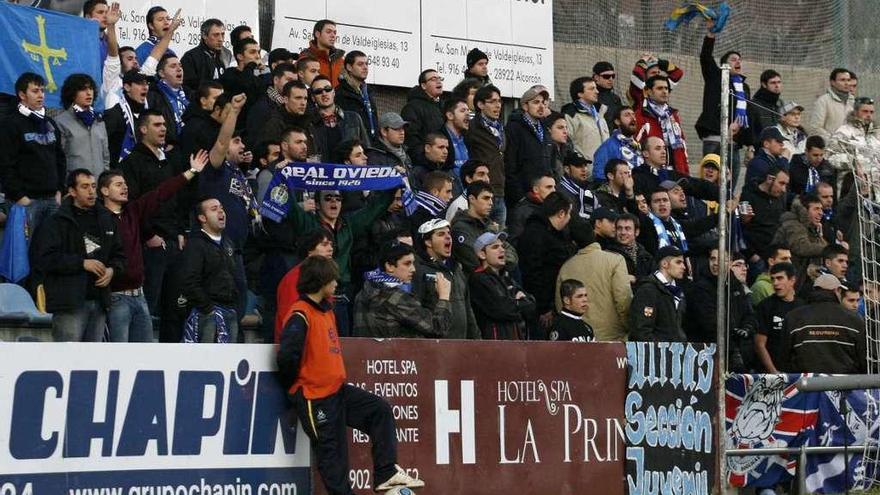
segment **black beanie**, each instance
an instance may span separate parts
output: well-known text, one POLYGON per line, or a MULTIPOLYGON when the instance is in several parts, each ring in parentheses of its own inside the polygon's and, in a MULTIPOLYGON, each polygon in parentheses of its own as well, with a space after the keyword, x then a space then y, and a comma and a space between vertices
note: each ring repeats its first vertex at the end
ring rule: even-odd
POLYGON ((595 64, 592 69, 593 73, 597 75, 602 73, 606 71, 614 71, 614 67, 610 62, 604 61, 600 61, 595 64))
POLYGON ((477 62, 484 59, 488 61, 488 55, 482 51, 477 48, 474 48, 468 52, 466 59, 467 68, 469 69, 473 67, 477 62))

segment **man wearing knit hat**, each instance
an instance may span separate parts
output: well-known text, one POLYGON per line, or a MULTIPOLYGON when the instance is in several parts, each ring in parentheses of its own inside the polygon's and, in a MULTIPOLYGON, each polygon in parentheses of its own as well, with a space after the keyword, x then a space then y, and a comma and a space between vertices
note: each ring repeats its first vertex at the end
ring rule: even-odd
POLYGON ((599 97, 597 105, 597 111, 603 104, 607 107, 605 118, 609 128, 613 128, 613 121, 614 115, 617 109, 623 106, 623 101, 614 91, 614 84, 616 77, 615 69, 611 63, 606 61, 600 61, 593 65, 593 78, 596 82, 597 87, 599 91, 599 97))
POLYGON ((466 57, 466 61, 467 69, 464 73, 464 78, 473 78, 479 80, 483 86, 488 85, 492 83, 488 74, 488 55, 475 46, 474 48, 469 51, 466 57))

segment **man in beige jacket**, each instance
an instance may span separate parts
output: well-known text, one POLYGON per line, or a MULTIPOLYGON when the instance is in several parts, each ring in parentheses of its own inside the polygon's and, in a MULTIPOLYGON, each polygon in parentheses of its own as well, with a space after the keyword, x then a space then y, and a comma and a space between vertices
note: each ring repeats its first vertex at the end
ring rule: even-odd
POLYGON ((850 86, 850 73, 847 69, 835 68, 830 74, 829 81, 830 85, 826 93, 820 96, 816 101, 813 108, 809 124, 809 129, 812 135, 818 135, 824 138, 827 142, 839 127, 844 124, 846 117, 853 108, 855 97, 849 92, 850 86))
POLYGON ((627 320, 632 297, 627 268, 624 258, 619 254, 602 251, 599 243, 594 242, 581 249, 561 267, 556 284, 556 307, 558 311, 562 307, 559 295, 559 288, 562 281, 568 279, 580 280, 586 287, 591 305, 584 316, 584 320, 592 326, 597 341, 627 341, 627 320))

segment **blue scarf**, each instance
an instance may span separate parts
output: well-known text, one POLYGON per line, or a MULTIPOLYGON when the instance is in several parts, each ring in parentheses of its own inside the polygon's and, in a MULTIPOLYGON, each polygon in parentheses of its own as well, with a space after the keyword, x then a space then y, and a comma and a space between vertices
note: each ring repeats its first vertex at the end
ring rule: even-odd
MULTIPOLYGON (((648 216, 652 220, 658 239, 658 248, 661 248, 672 245, 672 241, 665 225, 661 219, 649 211, 648 216)), ((682 228, 679 222, 675 218, 670 215, 669 219, 672 223, 677 238, 680 239, 681 244, 681 248, 684 253, 688 253, 688 246, 686 238, 682 228)))
POLYGON ((589 114, 593 118, 595 123, 601 132, 600 117, 597 109, 592 105, 586 104, 580 100, 576 100, 574 103, 578 109, 589 114))
POLYGON ((734 120, 742 128, 749 128, 749 121, 747 113, 747 100, 744 89, 744 78, 742 75, 734 74, 730 74, 730 80, 735 98, 734 120))
POLYGON ((431 214, 435 218, 440 218, 448 205, 445 201, 424 191, 417 191, 413 196, 413 198, 406 209, 408 217, 413 214, 420 206, 431 214))
POLYGON ((684 297, 684 292, 683 288, 675 284, 674 281, 665 282, 660 278, 658 270, 654 275, 672 294, 673 295, 676 307, 683 301, 684 297))
POLYGON ((651 100, 646 98, 643 105, 647 109, 656 117, 660 124, 661 129, 663 133, 663 138, 666 143, 668 148, 673 150, 684 148, 684 141, 682 136, 680 127, 675 120, 672 110, 668 104, 658 105, 651 100))
MULTIPOLYGON (((123 114, 124 124, 125 122, 124 132, 119 159, 121 161, 129 155, 137 143, 135 128, 136 117, 126 96, 124 95, 119 104, 123 114)), ((144 109, 149 108, 145 100, 144 109)))
POLYGON ((531 128, 533 132, 541 143, 545 142, 544 141, 544 129, 543 125, 540 121, 533 118, 524 112, 523 114, 523 119, 531 128))
POLYGON ((454 132, 450 130, 449 133, 452 142, 455 159, 454 160, 454 170, 456 177, 460 177, 460 170, 463 165, 469 158, 469 152, 465 143, 463 135, 458 135, 454 132))
POLYGON ((743 226, 738 211, 736 211, 731 221, 731 242, 734 252, 744 252, 748 246, 745 239, 743 226))
POLYGON ((833 217, 834 213, 834 212, 833 208, 826 208, 828 209, 823 209, 823 221, 831 221, 833 217))
POLYGON ((363 105, 366 112, 371 137, 376 137, 378 130, 378 125, 376 119, 376 117, 369 99, 368 88, 366 82, 361 85, 360 91, 363 105))
POLYGON ((385 272, 382 269, 378 268, 364 274, 365 280, 381 285, 386 288, 395 288, 407 293, 411 293, 412 289, 412 283, 404 283, 397 278, 385 272))
POLYGON ((94 110, 93 107, 88 107, 87 109, 83 109, 77 105, 73 105, 73 110, 76 117, 82 122, 85 127, 90 128, 95 121, 99 116, 94 110))
POLYGON ((641 151, 640 145, 634 138, 625 136, 617 129, 612 132, 611 137, 616 139, 619 143, 619 147, 618 147, 620 156, 629 163, 632 170, 644 164, 644 160, 641 151))
MULTIPOLYGON (((228 330, 223 312, 234 314, 234 310, 217 305, 215 307, 210 314, 204 317, 213 318, 216 326, 215 343, 225 344, 230 343, 228 330)), ((190 313, 185 322, 182 339, 181 343, 200 343, 199 327, 199 323, 202 316, 197 308, 193 308, 190 313)))
POLYGON ((495 138, 497 146, 501 149, 504 144, 504 132, 503 127, 500 120, 492 120, 486 117, 484 114, 480 113, 481 119, 484 125, 488 128, 495 138))
POLYGON ((176 90, 170 87, 163 79, 158 82, 158 87, 169 103, 171 105, 174 116, 176 127, 178 133, 182 132, 184 125, 182 117, 189 103, 184 90, 182 88, 176 90))
POLYGON ((815 167, 808 166, 808 172, 807 183, 805 188, 806 192, 814 192, 820 180, 820 177, 818 171, 815 167))

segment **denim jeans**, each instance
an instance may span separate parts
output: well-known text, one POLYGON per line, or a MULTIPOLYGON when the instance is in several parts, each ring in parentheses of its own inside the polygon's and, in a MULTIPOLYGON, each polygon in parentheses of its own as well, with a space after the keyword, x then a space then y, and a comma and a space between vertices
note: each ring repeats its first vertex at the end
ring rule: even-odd
POLYGON ((68 311, 55 311, 52 318, 53 338, 54 342, 102 342, 106 324, 106 313, 99 301, 86 300, 80 308, 68 311))
POLYGON ((492 210, 490 212, 490 219, 498 224, 500 230, 505 230, 506 228, 507 208, 505 203, 504 198, 499 198, 494 198, 492 210))
MULTIPOLYGON (((199 341, 202 343, 215 343, 217 330, 217 326, 214 317, 210 314, 206 314, 199 312, 199 322, 198 326, 199 334, 199 341)), ((218 309, 225 323, 227 331, 229 335, 228 343, 238 343, 238 325, 239 319, 235 310, 218 309)))
POLYGON ((154 342, 152 320, 146 300, 142 293, 140 296, 131 296, 114 292, 111 296, 111 305, 108 317, 108 321, 110 329, 110 342, 154 342))
POLYGON ((28 226, 31 235, 31 237, 41 223, 47 219, 58 210, 59 206, 54 197, 50 198, 44 199, 31 199, 31 203, 26 207, 26 211, 28 226))

